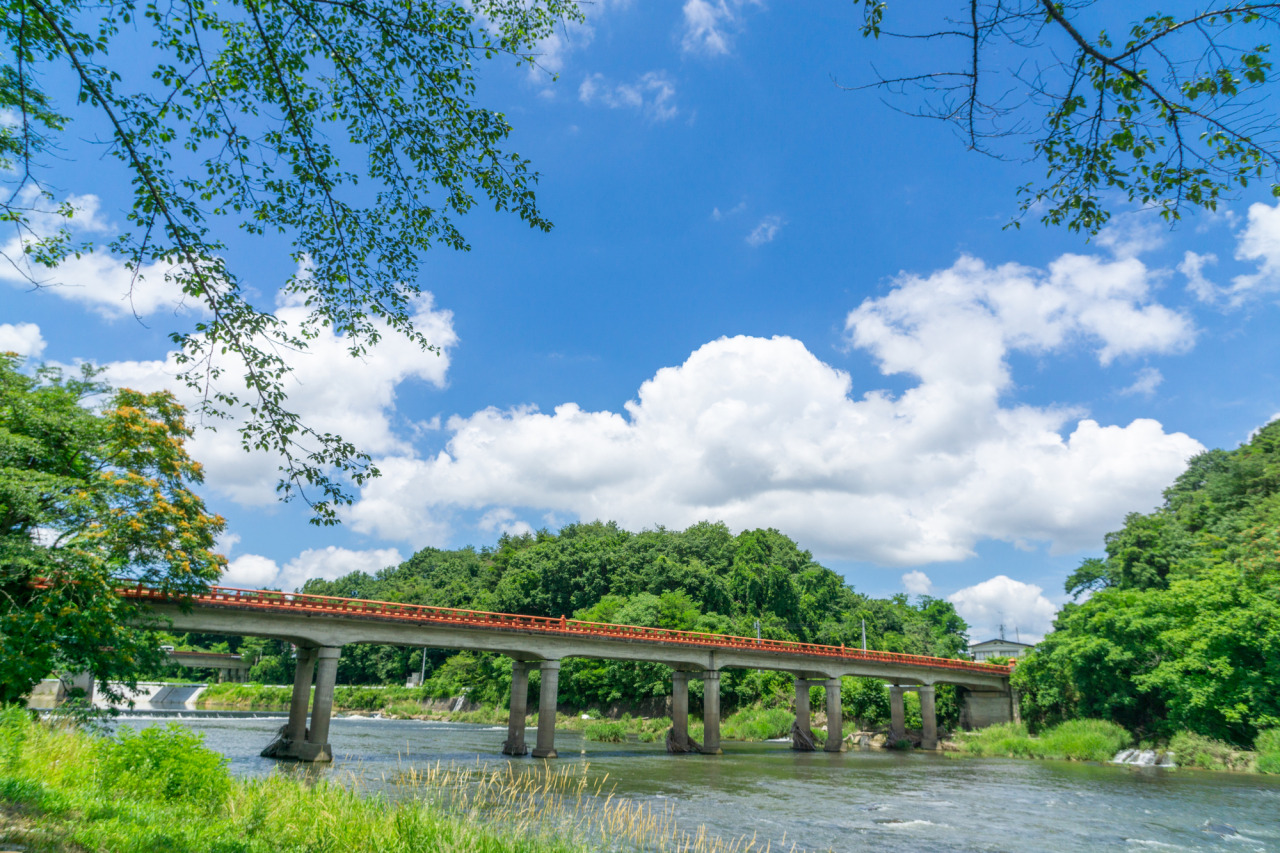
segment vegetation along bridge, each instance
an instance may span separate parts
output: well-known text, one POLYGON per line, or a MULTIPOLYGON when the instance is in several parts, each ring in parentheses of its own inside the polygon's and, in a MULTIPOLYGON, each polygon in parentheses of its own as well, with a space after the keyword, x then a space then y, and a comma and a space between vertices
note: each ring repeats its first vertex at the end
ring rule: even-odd
POLYGON ((795 674, 796 712, 793 746, 813 750, 809 708, 809 687, 825 686, 828 728, 825 749, 838 752, 842 746, 841 676, 874 677, 891 683, 891 739, 905 737, 903 691, 919 692, 923 724, 923 747, 937 748, 934 684, 949 683, 965 688, 961 722, 973 728, 1011 720, 1017 713, 1009 683, 1010 666, 784 641, 654 628, 280 592, 214 587, 206 594, 183 600, 140 586, 120 590, 125 596, 147 604, 178 631, 269 637, 291 642, 299 648, 289 719, 282 737, 263 754, 313 761, 332 760, 328 736, 338 661, 344 644, 369 643, 493 652, 512 657, 513 667, 508 736, 502 751, 510 755, 526 755, 525 726, 529 671, 540 670, 539 715, 534 757, 555 757, 554 730, 560 660, 571 657, 656 662, 672 666, 672 727, 666 743, 672 752, 720 753, 719 674, 725 667, 787 671, 795 674), (696 743, 688 734, 688 679, 703 680, 703 743, 696 743))

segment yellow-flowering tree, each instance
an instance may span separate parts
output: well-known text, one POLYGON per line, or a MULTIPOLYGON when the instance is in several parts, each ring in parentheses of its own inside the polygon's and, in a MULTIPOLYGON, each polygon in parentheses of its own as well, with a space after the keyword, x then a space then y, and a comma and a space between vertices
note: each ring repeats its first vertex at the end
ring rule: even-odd
POLYGON ((209 513, 191 486, 202 481, 201 467, 186 452, 185 441, 191 434, 184 411, 171 394, 109 389, 88 370, 70 379, 57 370, 43 367, 30 376, 22 371, 19 357, 0 353, 0 703, 18 701, 51 672, 91 671, 99 680, 130 683, 141 667, 155 662, 159 653, 140 610, 116 594, 122 581, 138 581, 181 595, 198 592, 219 576, 226 559, 214 552, 215 537, 224 528, 223 518, 209 513))

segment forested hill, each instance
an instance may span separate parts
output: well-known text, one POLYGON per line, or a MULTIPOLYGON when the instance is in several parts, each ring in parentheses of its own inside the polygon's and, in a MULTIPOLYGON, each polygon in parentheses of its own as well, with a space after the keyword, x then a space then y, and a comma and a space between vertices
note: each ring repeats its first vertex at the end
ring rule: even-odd
POLYGON ((1131 514, 1122 529, 1106 536, 1106 559, 1089 559, 1067 580, 1067 591, 1089 600, 1066 606, 1037 653, 1018 669, 1015 679, 1024 692, 1024 712, 1045 723, 1076 716, 1112 718, 1139 733, 1164 736, 1182 729, 1248 746, 1259 730, 1280 725, 1280 419, 1260 430, 1248 443, 1233 451, 1212 450, 1192 459, 1186 472, 1165 492, 1163 505, 1152 514, 1131 514))
MULTIPOLYGON (((777 530, 752 530, 733 535, 723 523, 702 522, 680 532, 661 529, 631 533, 610 522, 570 524, 559 531, 501 537, 496 548, 420 551, 402 565, 373 574, 355 573, 333 581, 308 580, 303 592, 694 630, 754 636, 758 619, 762 637, 859 646, 864 618, 869 648, 953 657, 966 647, 966 626, 947 601, 922 597, 911 603, 904 594, 884 601, 862 595, 777 530)), ((567 697, 583 702, 633 701, 666 693, 666 672, 649 665, 581 661, 567 664, 562 680, 567 697)), ((420 658, 398 650, 352 649, 344 653, 342 678, 350 682, 402 679, 405 669, 420 658)), ((443 651, 429 656, 429 670, 457 670, 459 661, 447 662, 443 651)), ((768 689, 762 674, 753 685, 740 684, 741 700, 768 689)))
POLYGON ((922 597, 912 606, 904 595, 881 601, 858 593, 837 574, 817 563, 791 539, 775 530, 752 530, 733 536, 724 524, 703 522, 678 533, 662 529, 631 533, 612 523, 595 522, 565 526, 558 534, 545 531, 521 536, 504 535, 495 549, 423 550, 399 566, 371 575, 357 572, 334 581, 308 580, 302 592, 380 599, 515 613, 754 635, 756 619, 765 637, 857 646, 861 641, 861 620, 865 618, 869 642, 879 649, 952 657, 966 646, 965 625, 947 601, 922 597))

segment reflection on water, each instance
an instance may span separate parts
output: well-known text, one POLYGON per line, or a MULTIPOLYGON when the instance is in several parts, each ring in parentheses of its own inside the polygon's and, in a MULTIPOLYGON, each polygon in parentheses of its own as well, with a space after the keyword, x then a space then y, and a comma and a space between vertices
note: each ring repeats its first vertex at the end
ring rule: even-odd
MULTIPOLYGON (((557 732, 558 764, 585 763, 592 778, 605 775, 618 795, 674 810, 678 822, 689 831, 701 825, 722 836, 755 835, 778 846, 845 851, 1067 851, 1134 850, 1280 851, 1280 778, 1071 763, 951 758, 941 755, 888 752, 794 753, 781 743, 724 743, 724 756, 669 756, 661 744, 596 744, 570 732, 557 732)), ((506 728, 463 724, 338 717, 332 721, 331 740, 337 760, 331 767, 283 763, 257 756, 282 723, 282 715, 231 716, 185 716, 179 722, 205 735, 207 744, 228 756, 233 773, 249 777, 285 771, 312 778, 356 779, 363 788, 397 794, 391 781, 407 768, 450 762, 500 768, 510 762, 533 772, 543 761, 500 755, 506 728)), ((156 713, 123 721, 136 727, 176 718, 156 713)))

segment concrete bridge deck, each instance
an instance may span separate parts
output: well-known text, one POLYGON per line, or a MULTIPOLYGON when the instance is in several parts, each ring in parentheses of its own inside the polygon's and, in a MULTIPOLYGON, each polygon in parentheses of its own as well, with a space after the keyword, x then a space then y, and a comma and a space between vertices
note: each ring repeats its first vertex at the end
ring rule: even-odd
POLYGON ((153 589, 139 586, 122 589, 122 595, 147 605, 177 630, 277 638, 300 647, 289 726, 276 755, 318 761, 332 757, 327 738, 340 647, 354 642, 495 652, 513 658, 513 681, 507 754, 525 754, 524 723, 530 669, 540 669, 539 728, 534 757, 554 757, 554 721, 560 660, 571 657, 658 662, 673 667, 673 728, 667 743, 671 751, 719 753, 719 672, 727 667, 787 671, 796 675, 797 719, 793 741, 797 748, 813 748, 808 718, 809 686, 826 686, 829 750, 841 749, 840 679, 845 676, 880 678, 896 686, 891 692, 893 736, 903 736, 903 689, 920 692, 926 749, 937 746, 933 684, 958 684, 980 700, 968 717, 983 722, 1011 719, 1014 712, 1008 682, 1011 667, 974 662, 796 642, 512 614, 214 586, 207 594, 179 601, 153 589), (687 684, 690 677, 704 680, 704 742, 699 745, 687 736, 687 684), (313 673, 316 686, 310 729, 306 725, 313 673))

